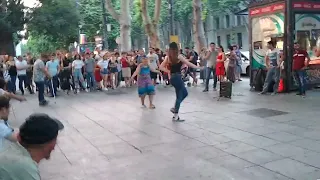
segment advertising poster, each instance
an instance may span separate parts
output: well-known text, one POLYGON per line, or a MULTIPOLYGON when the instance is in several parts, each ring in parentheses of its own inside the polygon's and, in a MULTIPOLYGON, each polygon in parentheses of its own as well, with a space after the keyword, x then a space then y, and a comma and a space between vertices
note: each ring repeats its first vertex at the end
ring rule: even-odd
POLYGON ((281 46, 282 44, 282 47, 276 47, 282 50, 283 48, 283 43, 279 42, 282 37, 283 37, 284 31, 284 14, 282 13, 275 13, 277 14, 272 14, 266 15, 259 17, 252 18, 252 45, 253 50, 252 65, 252 69, 257 69, 265 66, 265 56, 267 49, 267 42, 272 41, 276 42, 277 46, 281 46))

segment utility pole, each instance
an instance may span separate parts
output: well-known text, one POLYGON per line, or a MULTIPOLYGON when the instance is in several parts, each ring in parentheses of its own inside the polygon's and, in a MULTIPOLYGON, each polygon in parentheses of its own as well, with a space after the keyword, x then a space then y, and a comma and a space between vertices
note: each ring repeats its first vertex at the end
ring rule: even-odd
POLYGON ((102 18, 103 24, 102 28, 103 34, 103 49, 107 49, 109 48, 108 46, 107 31, 107 20, 106 11, 105 4, 104 0, 101 0, 102 12, 102 18))
POLYGON ((171 36, 175 35, 174 26, 174 21, 173 6, 173 0, 168 0, 169 6, 168 10, 169 8, 170 23, 170 36, 171 36))

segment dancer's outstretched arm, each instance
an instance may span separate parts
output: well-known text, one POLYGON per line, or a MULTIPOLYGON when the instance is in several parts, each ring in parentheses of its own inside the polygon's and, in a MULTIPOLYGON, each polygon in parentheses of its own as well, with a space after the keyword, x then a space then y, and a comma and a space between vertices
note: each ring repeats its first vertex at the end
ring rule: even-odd
POLYGON ((170 73, 170 71, 166 68, 168 63, 168 57, 166 56, 164 60, 161 64, 159 68, 161 71, 168 73, 170 73))

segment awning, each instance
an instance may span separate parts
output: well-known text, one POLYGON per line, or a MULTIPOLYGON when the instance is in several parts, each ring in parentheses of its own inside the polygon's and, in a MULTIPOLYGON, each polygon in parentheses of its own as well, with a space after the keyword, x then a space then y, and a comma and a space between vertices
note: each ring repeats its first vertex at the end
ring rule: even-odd
POLYGON ((244 9, 239 11, 234 14, 236 15, 248 15, 248 8, 246 8, 244 9))

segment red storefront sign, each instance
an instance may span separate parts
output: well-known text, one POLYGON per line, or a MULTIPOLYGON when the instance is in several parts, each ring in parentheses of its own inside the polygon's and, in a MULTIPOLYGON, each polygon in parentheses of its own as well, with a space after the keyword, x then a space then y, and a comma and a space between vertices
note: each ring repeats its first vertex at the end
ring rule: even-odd
POLYGON ((320 3, 306 2, 294 2, 293 4, 293 8, 298 9, 303 9, 316 10, 320 10, 320 3))
POLYGON ((250 8, 249 15, 251 16, 255 16, 265 14, 271 13, 277 11, 283 11, 285 8, 285 4, 283 3, 277 3, 279 4, 275 4, 267 6, 251 9, 250 8))

